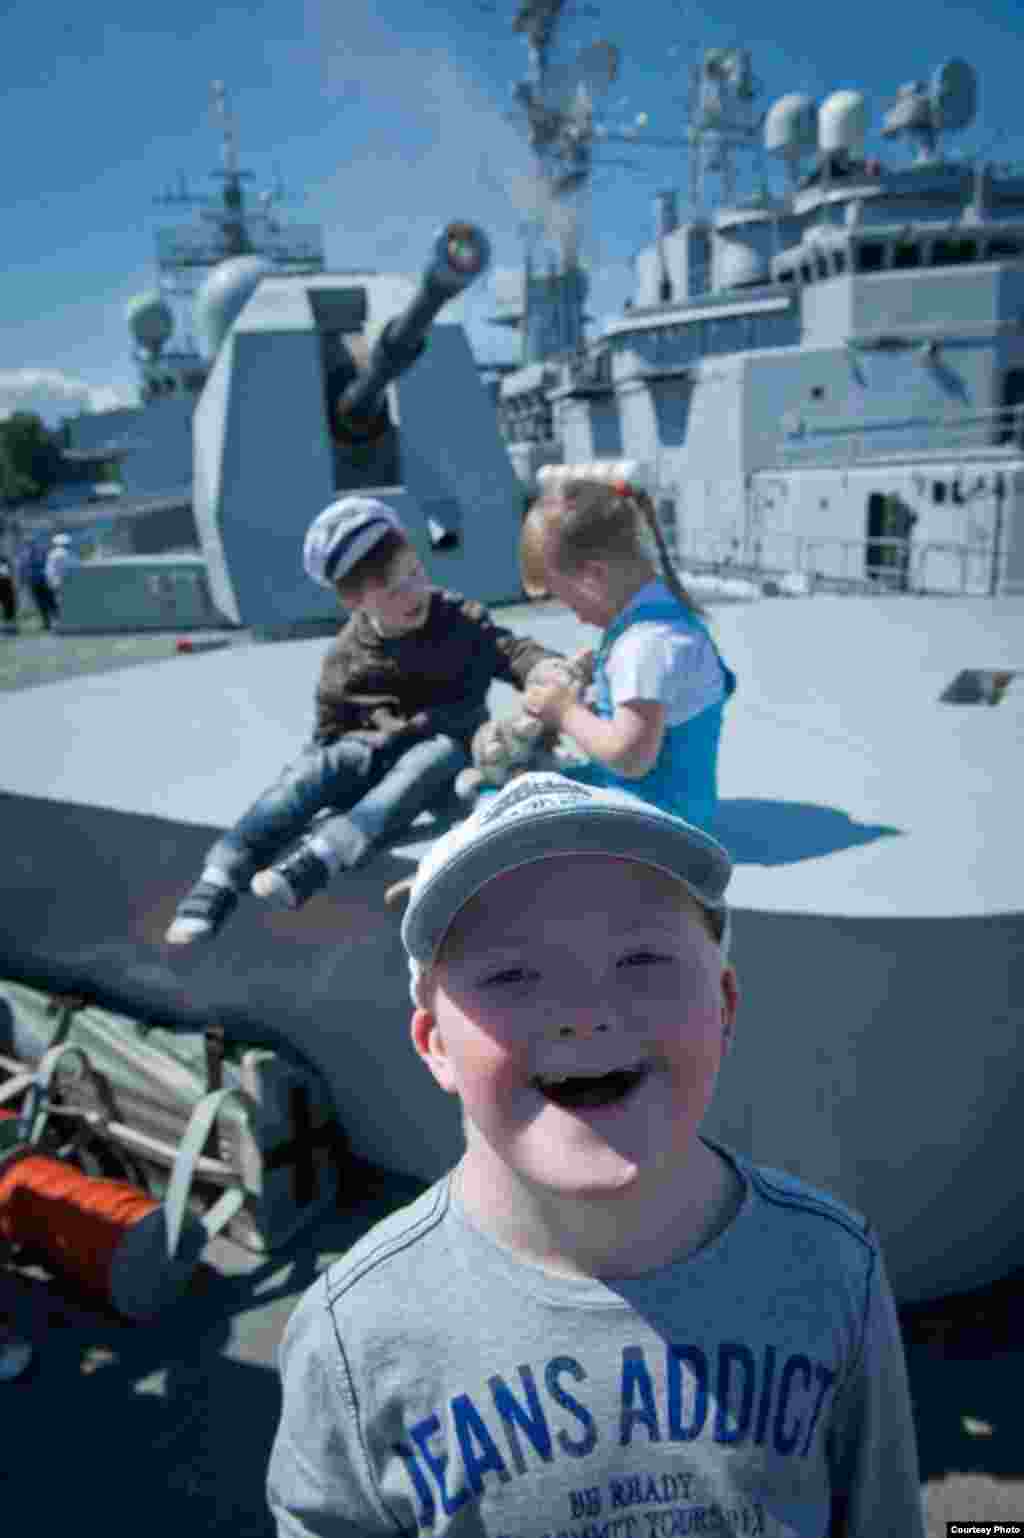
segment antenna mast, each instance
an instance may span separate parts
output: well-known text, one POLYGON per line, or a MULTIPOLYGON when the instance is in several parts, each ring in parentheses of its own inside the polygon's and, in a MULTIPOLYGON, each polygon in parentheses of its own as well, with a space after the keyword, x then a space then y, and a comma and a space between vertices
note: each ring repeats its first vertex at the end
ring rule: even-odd
POLYGON ((691 66, 691 90, 688 135, 690 147, 690 202, 696 212, 703 213, 707 194, 707 177, 712 171, 720 175, 724 200, 727 206, 735 205, 736 198, 736 170, 734 158, 736 150, 759 150, 758 135, 761 124, 752 105, 762 89, 752 74, 750 51, 742 47, 705 49, 700 60, 691 66))
POLYGON ((247 229, 242 181, 253 174, 239 170, 237 138, 234 120, 228 104, 224 82, 216 79, 211 85, 212 109, 222 128, 222 168, 218 174, 224 179, 223 204, 221 210, 209 210, 205 216, 219 223, 223 237, 226 256, 235 256, 250 253, 254 248, 247 229))
POLYGON ((577 352, 583 347, 584 303, 588 284, 580 265, 580 227, 583 217, 583 200, 593 171, 592 146, 598 134, 594 122, 593 97, 608 87, 618 71, 618 49, 605 40, 580 50, 569 64, 549 69, 548 53, 566 0, 523 0, 516 14, 512 29, 525 35, 529 49, 529 77, 513 86, 513 96, 526 115, 529 143, 535 158, 534 181, 539 207, 534 208, 526 230, 525 266, 526 272, 523 325, 524 362, 534 350, 545 356, 577 352), (559 260, 545 277, 534 278, 534 248, 539 223, 558 248, 559 260), (547 339, 535 350, 532 343, 531 308, 540 303, 547 339))

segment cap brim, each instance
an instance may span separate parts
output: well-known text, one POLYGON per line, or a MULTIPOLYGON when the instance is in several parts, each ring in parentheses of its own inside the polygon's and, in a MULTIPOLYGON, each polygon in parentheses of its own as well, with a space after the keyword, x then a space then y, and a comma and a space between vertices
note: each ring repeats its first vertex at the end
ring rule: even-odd
POLYGON ((659 814, 589 804, 584 812, 568 812, 562 807, 501 826, 456 852, 411 900, 402 924, 402 939, 409 954, 423 967, 432 963, 447 931, 459 911, 485 884, 505 872, 536 861, 570 853, 596 853, 634 860, 660 870, 683 885, 697 901, 714 910, 726 907, 724 894, 732 871, 728 856, 718 843, 695 826, 659 814))

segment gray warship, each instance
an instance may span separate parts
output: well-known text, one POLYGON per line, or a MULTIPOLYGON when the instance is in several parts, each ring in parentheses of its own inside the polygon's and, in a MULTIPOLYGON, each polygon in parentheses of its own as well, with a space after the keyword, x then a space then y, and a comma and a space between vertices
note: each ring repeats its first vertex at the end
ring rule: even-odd
MULTIPOLYGON (((720 646, 741 681, 722 739, 720 833, 736 859, 737 954, 756 1015, 717 1094, 714 1130, 749 1154, 835 1190, 879 1223, 899 1297, 931 1296, 999 1273, 1022 1248, 1005 1065, 1019 1054, 1020 897, 1013 850, 1024 653, 1018 391, 1024 348, 1010 316, 1020 282, 1023 183, 937 162, 938 130, 966 121, 975 101, 972 73, 957 63, 939 70, 929 91, 903 91, 888 126, 921 141, 919 164, 891 174, 858 158, 864 106, 848 93, 820 109, 786 97, 763 120, 768 142, 786 153, 794 186, 788 204, 740 207, 670 230, 637 258, 643 298, 598 346, 609 377, 553 393, 571 459, 633 455, 653 474, 683 576, 711 606, 720 646), (942 1068, 928 1101, 907 1112, 906 1088, 940 1039, 942 1068), (822 147, 815 173, 796 176, 814 122, 822 147), (951 1239, 948 1206, 972 1215, 951 1239), (701 355, 676 363, 671 349, 701 344, 701 355)), ((47 978, 139 1015, 280 1034, 323 1069, 357 1150, 383 1167, 429 1180, 457 1154, 458 1118, 434 1097, 406 1043, 407 985, 396 925, 381 896, 422 854, 453 808, 426 815, 410 837, 294 915, 267 914, 252 901, 204 956, 169 959, 159 941, 212 831, 229 825, 306 739, 318 661, 342 614, 301 572, 301 540, 312 515, 347 489, 371 489, 401 515, 434 583, 487 601, 506 623, 568 653, 595 637, 556 603, 524 603, 516 554, 525 490, 462 327, 445 319, 445 304, 488 269, 490 244, 480 227, 457 219, 442 227, 419 279, 305 263, 288 273, 250 252, 214 265, 198 294, 213 344, 191 422, 194 550, 94 558, 68 575, 61 624, 65 632, 155 628, 225 641, 218 651, 26 691, 5 701, 11 736, 0 780, 19 901, 2 960, 11 979, 47 978), (72 846, 75 871, 89 870, 90 901, 60 879, 72 846)), ((750 94, 747 61, 716 55, 702 66, 717 83, 720 131, 728 85, 750 94)), ((533 49, 542 48, 535 9, 521 8, 533 49)), ((496 684, 493 709, 509 710, 512 691, 496 684)), ((609 73, 606 53, 585 71, 609 73)))
MULTIPOLYGON (((637 302, 596 344, 544 342, 545 318, 585 286, 550 273, 525 290, 534 344, 552 352, 504 378, 498 408, 445 301, 486 269, 487 235, 461 218, 446 223, 419 277, 329 268, 318 258, 266 271, 266 253, 218 251, 211 356, 171 349, 163 295, 147 295, 131 316, 151 394, 139 413, 73 423, 82 450, 120 445, 139 489, 107 549, 68 576, 64 634, 164 629, 219 648, 5 695, 0 814, 6 874, 0 978, 172 1028, 289 1045, 321 1071, 354 1156, 337 1212, 274 1255, 258 1257, 220 1236, 207 1249, 206 1288, 145 1329, 113 1323, 23 1271, 17 1311, 41 1358, 8 1434, 8 1514, 55 1526, 89 1511, 109 1533, 133 1532, 144 1505, 151 1530, 269 1534, 261 1482, 278 1409, 273 1357, 299 1293, 377 1217, 447 1170, 462 1148, 457 1115, 411 1053, 406 959, 383 891, 412 868, 454 813, 442 804, 373 862, 290 915, 247 903, 207 951, 172 958, 161 939, 209 844, 306 740, 319 661, 340 616, 301 576, 301 536, 312 515, 347 487, 370 488, 400 511, 434 582, 489 601, 501 623, 568 653, 595 637, 556 603, 522 601, 515 552, 523 503, 544 460, 639 457, 654 469, 660 511, 684 576, 710 605, 717 641, 740 681, 722 733, 720 836, 733 854, 734 955, 742 991, 737 1037, 706 1130, 756 1160, 824 1186, 872 1217, 902 1306, 988 1285, 1024 1264, 1015 1085, 1021 1070, 1022 924, 1018 824, 1024 637, 1019 498, 1021 342, 1014 329, 1024 236, 1024 181, 937 161, 935 142, 970 106, 970 77, 959 65, 902 94, 895 124, 926 151, 911 169, 889 173, 858 158, 858 103, 778 103, 773 129, 793 171, 791 196, 677 224, 671 198, 660 200, 657 238, 639 254, 637 302), (68 1426, 57 1488, 30 1476, 50 1439, 55 1374, 68 1426), (119 1501, 95 1494, 116 1425, 119 1501), (814 122, 821 145, 815 172, 796 174, 814 122), (446 439, 438 401, 468 429, 446 439), (277 478, 283 461, 304 462, 303 480, 277 478)), ((743 60, 719 50, 703 61, 720 166, 727 166, 725 105, 751 88, 743 60)), ((490 704, 507 713, 512 691, 497 684, 490 704)), ((526 32, 546 7, 521 7, 526 32)), ((571 147, 581 174, 587 140, 571 147)))
MULTIPOLYGON (((406 986, 398 932, 380 896, 425 850, 451 806, 297 915, 267 915, 251 903, 206 956, 171 962, 158 941, 211 829, 228 826, 304 739, 319 657, 342 617, 332 596, 305 580, 299 552, 310 517, 347 489, 371 489, 401 515, 434 583, 491 603, 506 622, 567 653, 594 637, 555 603, 524 603, 516 559, 520 520, 540 461, 634 458, 645 464, 682 576, 712 607, 721 648, 741 679, 723 739, 721 834, 735 856, 738 953, 762 1029, 750 1028, 716 1102, 717 1131, 753 1156, 835 1189, 880 1224, 899 1296, 928 1296, 997 1273, 1020 1248, 1020 1198, 1005 1145, 1013 1120, 992 1063, 1018 1053, 1020 904, 1012 853, 1024 662, 1024 345, 1015 316, 1024 260, 1024 177, 941 159, 942 137, 966 126, 977 106, 974 72, 958 60, 899 92, 884 131, 918 146, 913 165, 891 170, 863 157, 864 98, 841 91, 820 106, 790 94, 759 115, 749 53, 711 48, 693 69, 691 202, 716 171, 731 198, 716 213, 677 224, 672 197, 660 199, 658 238, 637 254, 637 302, 593 345, 584 345, 575 218, 561 219, 563 273, 524 283, 523 344, 555 353, 503 378, 499 403, 445 304, 488 271, 491 244, 480 226, 455 218, 442 227, 419 275, 325 267, 319 234, 248 210, 224 87, 212 93, 223 132, 223 197, 199 224, 157 234, 163 289, 131 307, 144 389, 139 465, 155 444, 165 475, 171 441, 189 488, 192 548, 100 554, 68 574, 60 625, 64 633, 158 629, 228 642, 217 652, 24 692, 6 701, 11 743, 0 776, 21 901, 4 959, 10 977, 48 976, 138 1013, 278 1031, 324 1069, 357 1149, 384 1167, 431 1179, 458 1149, 457 1118, 433 1097, 405 1043, 406 986), (759 141, 787 165, 786 198, 735 199, 735 155, 759 141), (928 1109, 908 1118, 902 1090, 940 1035, 945 1068, 928 1109), (207 346, 167 354, 175 304, 186 298, 207 346), (808 1055, 809 999, 840 975, 845 983, 808 1055), (60 881, 65 837, 91 872, 89 904, 60 881), (984 960, 964 1021, 961 949, 984 960), (953 1243, 941 1190, 975 1215, 953 1243), (771 1106, 751 1107, 755 1085, 775 1084, 771 1106), (808 979, 800 1010, 787 997, 792 976, 808 979), (156 419, 163 407, 179 413, 175 436, 156 419), (865 1093, 879 1113, 859 1132, 865 1093)), ((530 49, 531 76, 517 91, 549 206, 585 188, 598 136, 593 101, 618 67, 616 49, 600 42, 556 73, 547 60, 562 6, 534 0, 515 16, 530 49)), ((128 419, 104 414, 72 423, 82 449, 109 444, 128 419)), ((135 508, 121 522, 127 540, 162 515, 135 508)), ((494 685, 494 709, 509 709, 510 690, 494 685)))
POLYGON ((689 119, 689 217, 680 220, 678 188, 657 195, 653 238, 635 253, 635 296, 595 341, 583 341, 586 276, 574 257, 580 240, 573 200, 608 135, 594 123, 593 60, 580 54, 572 97, 546 59, 559 6, 534 8, 526 107, 545 102, 549 116, 530 118, 530 137, 551 201, 563 204, 558 251, 547 276, 525 275, 519 303, 493 318, 522 330, 522 366, 501 379, 499 411, 517 470, 531 491, 542 463, 625 457, 651 465, 660 513, 681 562, 698 570, 740 570, 771 578, 794 573, 811 584, 936 593, 1019 594, 1024 588, 1023 532, 1024 362, 1017 298, 1024 247, 1024 167, 947 158, 946 147, 975 118, 979 83, 967 61, 950 59, 927 80, 903 84, 884 114, 882 136, 911 146, 913 163, 894 166, 864 154, 868 107, 860 91, 836 91, 819 105, 800 93, 783 94, 762 113, 749 49, 704 48, 692 70, 689 119), (735 195, 741 163, 757 163, 761 175, 751 196, 735 195), (772 194, 765 173, 766 155, 784 164, 786 189, 772 194))

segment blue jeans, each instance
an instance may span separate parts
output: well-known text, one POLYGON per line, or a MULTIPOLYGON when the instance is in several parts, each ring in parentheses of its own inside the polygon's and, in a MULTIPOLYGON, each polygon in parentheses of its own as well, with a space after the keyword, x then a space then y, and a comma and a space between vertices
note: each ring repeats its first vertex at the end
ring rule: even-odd
POLYGON ((340 814, 318 822, 315 835, 329 843, 340 866, 350 869, 363 862, 376 844, 405 831, 418 815, 450 789, 456 776, 470 761, 466 750, 456 739, 439 734, 405 747, 378 748, 355 735, 346 735, 326 747, 310 746, 210 849, 206 863, 222 869, 236 887, 245 888, 254 873, 274 862, 298 839, 309 832, 313 817, 328 807, 340 814))

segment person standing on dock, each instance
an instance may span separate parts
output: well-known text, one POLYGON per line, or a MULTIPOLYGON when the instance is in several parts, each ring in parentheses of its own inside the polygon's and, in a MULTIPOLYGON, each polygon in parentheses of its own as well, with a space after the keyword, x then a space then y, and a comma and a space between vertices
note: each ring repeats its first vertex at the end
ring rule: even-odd
POLYGON ((28 588, 39 611, 44 630, 50 631, 57 609, 57 602, 46 576, 48 554, 47 547, 38 539, 30 542, 22 549, 18 564, 18 579, 20 584, 28 588))
POLYGON ((10 561, 0 552, 0 607, 3 613, 5 624, 16 628, 17 616, 17 593, 13 571, 10 561))
POLYGON ((79 557, 72 547, 69 534, 63 533, 55 537, 46 558, 45 569, 46 581, 52 593, 56 610, 59 614, 64 580, 68 569, 79 564, 79 557))

